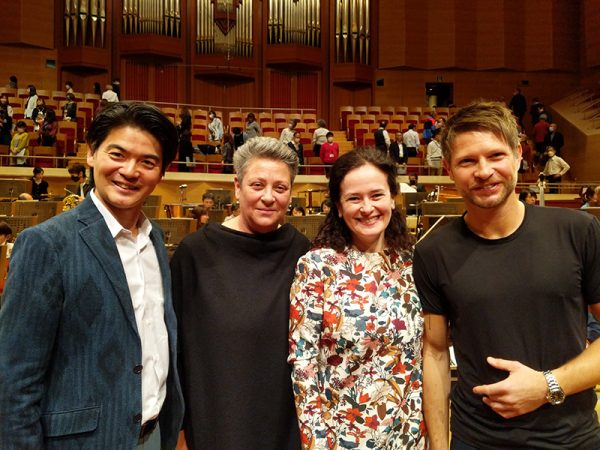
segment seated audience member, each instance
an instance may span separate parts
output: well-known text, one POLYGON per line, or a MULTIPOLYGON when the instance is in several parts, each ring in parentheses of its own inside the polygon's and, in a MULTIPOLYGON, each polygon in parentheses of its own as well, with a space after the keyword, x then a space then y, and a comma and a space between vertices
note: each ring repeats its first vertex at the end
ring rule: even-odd
POLYGON ((334 142, 334 136, 333 132, 329 131, 326 135, 327 141, 321 145, 320 152, 320 158, 323 164, 326 165, 325 174, 328 178, 331 165, 338 159, 339 155, 339 144, 334 142))
POLYGON ((240 215, 240 207, 238 202, 231 204, 231 214, 226 217, 225 218, 223 222, 233 219, 238 216, 240 215))
POLYGON ((426 189, 424 185, 420 183, 418 183, 418 175, 416 174, 410 174, 409 177, 409 185, 415 189, 416 189, 416 192, 426 192, 426 189))
POLYGON ((109 84, 105 85, 105 90, 102 95, 102 99, 105 99, 110 103, 119 101, 119 98, 117 94, 113 89, 113 85, 109 84))
POLYGON ((40 128, 38 141, 40 145, 45 146, 54 146, 56 143, 56 135, 58 131, 58 123, 56 119, 56 114, 54 110, 49 109, 46 113, 44 121, 40 128))
POLYGON ((27 193, 21 193, 17 198, 18 201, 32 201, 34 200, 31 194, 27 193))
POLYGON ((28 154, 29 136, 26 123, 23 121, 18 121, 16 125, 16 129, 11 141, 10 146, 10 165, 22 166, 26 164, 28 154))
POLYGON ((9 145, 11 141, 12 137, 11 132, 12 134, 12 118, 8 114, 6 110, 0 108, 0 145, 9 145))
POLYGON ((593 187, 589 186, 584 188, 583 189, 581 194, 582 200, 582 204, 581 209, 586 209, 590 207, 598 207, 599 205, 598 199, 600 198, 600 186, 593 187))
MULTIPOLYGON (((49 108, 47 107, 43 98, 37 98, 36 105, 31 114, 31 119, 39 125, 42 123, 49 108), (41 116, 41 122, 39 117, 41 116)), ((33 130, 36 131, 38 130, 33 130)))
POLYGON ((228 174, 232 174, 233 172, 234 143, 232 135, 228 132, 225 132, 223 136, 223 145, 221 146, 222 162, 223 168, 222 172, 228 174))
POLYGON ((11 75, 9 78, 9 82, 6 86, 12 89, 18 89, 18 79, 15 75, 11 75))
POLYGON ((292 216, 297 217, 306 216, 306 214, 305 209, 301 206, 294 206, 292 210, 292 216))
POLYGON ((282 130, 279 140, 284 144, 286 144, 286 145, 293 140, 295 129, 299 121, 299 119, 291 119, 287 127, 282 130))
POLYGON ((11 254, 13 246, 12 239, 12 230, 10 226, 4 221, 0 221, 0 246, 6 246, 7 248, 6 259, 10 259, 11 254))
MULTIPOLYGON (((556 150, 552 147, 548 147, 546 153, 548 158, 542 174, 544 177, 545 182, 553 184, 549 189, 549 193, 558 193, 558 187, 556 184, 560 183, 564 174, 570 169, 570 165, 562 158, 556 155, 556 150)), ((540 116, 540 123, 544 120, 540 116)))
POLYGON ((99 82, 94 82, 92 92, 96 95, 102 96, 101 86, 99 82))
POLYGON ((66 98, 67 102, 65 104, 63 108, 63 120, 72 121, 77 121, 77 104, 75 101, 75 96, 71 93, 67 93, 66 98))
MULTIPOLYGON (((292 141, 288 142, 288 144, 287 144, 291 149, 295 151, 298 156, 300 166, 304 166, 304 162, 303 151, 304 153, 303 145, 301 142, 301 137, 300 132, 294 132, 294 133, 292 141)), ((299 169, 302 170, 304 169, 299 169)))
POLYGON ((66 81, 65 84, 65 90, 66 94, 73 94, 74 92, 73 87, 73 83, 70 81, 66 81))
POLYGON ((9 99, 7 94, 0 94, 0 109, 5 110, 8 116, 12 119, 13 115, 13 109, 11 105, 9 103, 9 99))
POLYGON ((536 204, 537 200, 537 196, 536 192, 528 188, 522 188, 519 194, 519 200, 525 204, 534 205, 536 204))
POLYGON ((407 159, 406 152, 404 148, 402 132, 398 131, 395 137, 395 141, 391 142, 389 148, 390 156, 393 161, 398 164, 405 164, 407 159))
POLYGON ((202 197, 202 206, 203 206, 208 210, 210 210, 214 208, 215 204, 215 199, 214 194, 209 192, 205 192, 202 197))
POLYGON ((420 146, 420 141, 419 134, 415 130, 416 125, 412 123, 408 125, 408 129, 403 135, 404 148, 405 148, 407 157, 416 157, 420 146))
POLYGON ((31 178, 32 184, 32 188, 31 193, 32 197, 36 200, 40 200, 44 199, 48 197, 48 183, 43 179, 44 175, 44 171, 43 168, 35 166, 33 170, 33 177, 31 178))
POLYGON ((37 92, 35 86, 29 84, 29 95, 24 104, 24 117, 30 119, 35 119, 35 116, 33 116, 33 112, 36 107, 38 99, 37 92))
POLYGON ((84 165, 76 163, 69 167, 68 170, 70 177, 73 182, 78 183, 78 191, 71 193, 78 196, 79 201, 83 200, 88 194, 93 187, 91 181, 86 179, 86 168, 84 165))
POLYGON ((320 206, 320 214, 323 215, 328 215, 332 208, 332 204, 331 200, 327 199, 325 200, 323 200, 320 206))
POLYGON ((326 123, 322 118, 317 121, 318 128, 313 132, 312 142, 313 148, 313 152, 314 156, 319 157, 320 155, 320 148, 322 144, 326 142, 327 138, 326 136, 329 131, 326 123))
POLYGON ((201 205, 196 205, 193 209, 191 213, 192 217, 196 219, 197 223, 197 229, 199 229, 203 226, 208 223, 210 218, 209 214, 208 209, 201 205))

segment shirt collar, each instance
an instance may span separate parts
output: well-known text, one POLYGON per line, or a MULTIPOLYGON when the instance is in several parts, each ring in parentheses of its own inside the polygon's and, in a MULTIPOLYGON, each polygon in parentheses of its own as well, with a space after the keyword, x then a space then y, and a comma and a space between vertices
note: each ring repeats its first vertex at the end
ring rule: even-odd
MULTIPOLYGON (((115 238, 122 232, 130 233, 130 231, 124 228, 100 200, 95 194, 95 189, 90 191, 89 196, 103 217, 108 227, 112 237, 115 238)), ((141 211, 137 225, 138 225, 139 233, 149 237, 152 227, 150 222, 141 211)))

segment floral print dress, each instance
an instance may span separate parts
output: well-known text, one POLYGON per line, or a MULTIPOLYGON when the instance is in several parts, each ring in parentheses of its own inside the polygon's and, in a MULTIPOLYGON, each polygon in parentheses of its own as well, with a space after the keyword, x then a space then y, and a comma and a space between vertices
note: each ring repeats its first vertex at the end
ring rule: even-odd
POLYGON ((412 276, 412 256, 410 252, 399 253, 389 249, 381 253, 363 253, 354 248, 347 248, 340 253, 330 249, 313 249, 299 260, 291 293, 289 362, 293 365, 292 378, 303 448, 316 450, 345 449, 407 450, 425 448, 425 428, 422 412, 422 345, 423 319, 421 307, 412 276))

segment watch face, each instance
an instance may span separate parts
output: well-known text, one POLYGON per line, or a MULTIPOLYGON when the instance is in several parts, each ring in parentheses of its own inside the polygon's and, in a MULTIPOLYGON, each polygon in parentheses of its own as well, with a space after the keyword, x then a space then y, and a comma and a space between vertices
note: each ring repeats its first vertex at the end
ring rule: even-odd
POLYGON ((558 405, 563 403, 565 399, 565 396, 563 390, 559 388, 556 390, 554 390, 548 393, 547 398, 549 402, 553 405, 558 405))

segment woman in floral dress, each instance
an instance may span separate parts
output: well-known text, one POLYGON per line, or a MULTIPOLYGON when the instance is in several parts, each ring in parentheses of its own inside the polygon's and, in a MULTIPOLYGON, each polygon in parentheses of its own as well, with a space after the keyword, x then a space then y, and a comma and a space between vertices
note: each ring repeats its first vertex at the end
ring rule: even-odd
POLYGON ((412 254, 413 240, 407 229, 404 218, 395 208, 394 198, 398 191, 395 166, 390 159, 371 149, 358 149, 344 155, 333 165, 329 185, 330 195, 333 205, 314 243, 316 247, 299 260, 291 293, 290 330, 290 362, 293 366, 292 378, 303 448, 319 450, 334 449, 425 449, 425 429, 422 411, 422 343, 423 321, 421 308, 412 276, 412 254))

